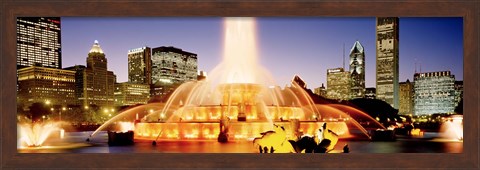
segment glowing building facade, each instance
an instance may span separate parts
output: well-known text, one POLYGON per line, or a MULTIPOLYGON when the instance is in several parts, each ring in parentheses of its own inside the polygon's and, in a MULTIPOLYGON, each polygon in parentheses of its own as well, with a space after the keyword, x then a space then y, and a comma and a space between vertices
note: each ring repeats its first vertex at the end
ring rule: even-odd
POLYGON ((333 99, 345 100, 349 100, 350 98, 350 73, 346 71, 345 72, 343 68, 336 68, 332 69, 328 69, 327 72, 327 97, 333 99))
POLYGON ((169 46, 170 47, 163 47, 153 48, 152 51, 152 77, 151 96, 154 96, 162 98, 169 94, 177 87, 182 83, 190 81, 197 80, 197 54, 192 53, 184 51, 181 49, 169 46))
POLYGON ((46 102, 55 105, 72 105, 76 103, 75 90, 75 71, 66 70, 51 68, 36 66, 32 66, 23 68, 17 70, 18 78, 18 83, 19 87, 18 92, 19 103, 20 103, 27 107, 36 102, 42 103, 46 102))
POLYGON ((98 41, 95 41, 93 46, 91 50, 89 51, 87 59, 87 66, 76 66, 68 68, 68 69, 76 71, 76 91, 79 101, 79 105, 89 106, 90 105, 95 105, 103 107, 107 107, 114 106, 114 90, 116 79, 116 77, 113 72, 107 70, 107 60, 103 51, 100 47, 98 41))
POLYGON ((365 94, 365 54, 363 46, 361 45, 359 41, 356 41, 350 51, 350 83, 351 88, 350 91, 350 98, 364 98, 365 94))
POLYGON ((454 75, 451 75, 450 71, 442 71, 439 72, 415 73, 414 78, 414 114, 417 115, 433 114, 438 113, 453 113, 455 106, 455 79, 454 75))
POLYGON ((379 17, 376 21, 376 98, 384 101, 388 103, 393 107, 399 109, 399 19, 396 17, 379 17))
POLYGON ((151 48, 149 47, 142 47, 140 48, 132 49, 128 51, 128 81, 132 83, 143 84, 152 84, 151 81, 152 81, 151 77, 152 71, 151 72, 152 67, 151 54, 151 48))
POLYGON ((61 31, 60 17, 17 17, 17 69, 18 69, 35 65, 45 67, 62 69, 61 68, 61 31))
POLYGON ((146 84, 138 84, 127 82, 123 82, 125 83, 116 83, 115 86, 115 90, 114 94, 115 98, 115 105, 120 106, 132 105, 141 104, 147 104, 150 98, 150 85, 146 84))
POLYGON ((405 115, 409 114, 413 114, 414 93, 414 83, 410 82, 407 78, 407 80, 408 81, 399 83, 399 101, 400 105, 399 110, 399 114, 403 114, 405 115))

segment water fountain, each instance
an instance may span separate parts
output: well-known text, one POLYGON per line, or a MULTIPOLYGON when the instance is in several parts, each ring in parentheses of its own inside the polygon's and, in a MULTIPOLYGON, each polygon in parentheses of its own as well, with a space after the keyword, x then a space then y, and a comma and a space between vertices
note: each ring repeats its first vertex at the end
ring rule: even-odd
POLYGON ((172 95, 166 103, 164 108, 148 115, 145 121, 135 124, 135 138, 157 140, 214 140, 225 141, 250 140, 259 136, 261 132, 272 130, 274 124, 283 126, 288 130, 286 135, 293 140, 303 134, 314 134, 321 126, 323 122, 328 121, 331 128, 344 137, 350 136, 347 125, 356 126, 368 137, 367 131, 348 115, 339 109, 324 105, 316 105, 302 87, 295 83, 290 87, 283 89, 276 86, 268 71, 258 63, 255 27, 255 20, 251 18, 226 18, 224 24, 225 32, 223 61, 217 67, 211 71, 207 80, 182 84, 172 95))
MULTIPOLYGON (((255 26, 255 18, 226 18, 224 22, 224 46, 223 61, 212 70, 206 80, 188 82, 181 85, 174 91, 166 103, 152 103, 127 110, 114 117, 94 132, 92 136, 113 122, 129 117, 130 120, 136 119, 134 131, 136 139, 153 140, 153 145, 158 140, 217 140, 221 142, 234 141, 248 141, 260 136, 261 132, 273 130, 274 125, 283 126, 286 130, 287 139, 297 139, 302 135, 307 134, 314 135, 324 122, 328 122, 329 128, 342 137, 351 137, 349 129, 353 127, 360 130, 364 136, 369 137, 368 131, 341 109, 349 108, 349 106, 343 107, 315 104, 304 89, 293 81, 291 86, 283 89, 277 86, 268 71, 258 63, 255 26)), ((377 128, 385 128, 379 123, 377 128)), ((364 112, 361 116, 370 117, 364 112)))
POLYGON ((442 124, 440 128, 440 137, 446 139, 452 140, 463 141, 463 115, 451 115, 453 116, 449 116, 442 124))
POLYGON ((43 153, 62 152, 66 149, 71 149, 84 147, 92 145, 85 143, 78 143, 71 139, 75 137, 71 134, 67 134, 63 128, 69 125, 69 123, 62 121, 53 121, 47 120, 33 123, 22 122, 17 123, 17 136, 18 134, 17 147, 18 151, 22 153, 43 153))
POLYGON ((47 122, 45 123, 26 123, 18 124, 19 134, 20 138, 19 142, 21 143, 19 147, 39 147, 43 145, 43 144, 52 133, 59 130, 59 124, 55 122, 47 122))

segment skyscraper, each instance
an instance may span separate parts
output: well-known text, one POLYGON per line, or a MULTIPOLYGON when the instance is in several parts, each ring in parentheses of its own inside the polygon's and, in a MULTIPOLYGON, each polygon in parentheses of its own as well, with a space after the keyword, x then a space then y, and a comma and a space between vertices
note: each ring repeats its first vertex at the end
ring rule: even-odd
POLYGON ((363 46, 361 45, 359 41, 356 41, 350 51, 350 84, 351 82, 350 97, 351 99, 358 98, 363 98, 365 95, 365 54, 363 46))
POLYGON ((327 72, 327 97, 332 99, 349 100, 350 98, 350 73, 342 68, 335 68, 333 69, 328 69, 327 72))
POLYGON ((454 75, 451 75, 450 71, 443 71, 439 72, 415 73, 414 76, 414 114, 419 115, 439 113, 453 113, 455 108, 455 79, 454 75))
POLYGON ((75 66, 67 69, 77 71, 76 76, 76 85, 77 89, 81 89, 76 92, 79 99, 79 104, 86 106, 93 105, 104 107, 110 107, 114 106, 114 90, 116 79, 116 77, 113 72, 107 70, 107 60, 103 51, 100 47, 99 43, 95 40, 94 44, 88 54, 86 67, 80 66, 75 66))
POLYGON ((192 53, 184 51, 181 49, 169 46, 169 47, 161 46, 163 47, 153 48, 152 51, 152 85, 151 96, 164 97, 171 92, 182 83, 189 81, 197 80, 197 54, 192 53))
POLYGON ((399 108, 399 19, 395 17, 379 17, 376 21, 376 98, 384 101, 388 103, 395 108, 399 108))
POLYGON ((413 83, 411 82, 407 79, 407 80, 408 81, 399 83, 399 107, 399 114, 405 114, 403 115, 409 114, 413 114, 414 93, 413 83))
POLYGON ((60 17, 17 17, 17 69, 23 68, 34 65, 38 66, 61 69, 61 32, 60 17))
POLYGON ((152 80, 151 78, 152 70, 151 72, 152 67, 151 54, 151 48, 149 47, 142 47, 140 48, 132 49, 128 51, 128 81, 132 83, 142 84, 146 84, 150 85, 152 80))

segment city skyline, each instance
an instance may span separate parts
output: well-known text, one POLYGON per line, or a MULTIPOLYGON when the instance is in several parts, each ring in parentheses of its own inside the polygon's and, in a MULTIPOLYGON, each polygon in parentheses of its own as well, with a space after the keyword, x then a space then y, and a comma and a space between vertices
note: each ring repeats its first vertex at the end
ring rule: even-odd
MULTIPOLYGON (((310 90, 326 83, 327 69, 343 67, 343 44, 345 44, 345 63, 349 60, 348 56, 351 48, 357 39, 365 48, 366 68, 365 73, 366 87, 375 87, 375 18, 333 18, 321 17, 275 18, 257 18, 257 37, 259 53, 259 62, 270 71, 277 85, 282 86, 287 85, 296 73, 306 81, 310 90)), ((153 48, 164 46, 172 46, 198 54, 198 70, 209 72, 222 60, 223 48, 223 33, 222 18, 218 17, 202 18, 106 18, 62 17, 62 48, 63 66, 84 65, 89 50, 93 41, 98 39, 108 61, 108 69, 114 72, 117 76, 117 82, 126 82, 128 78, 128 50, 146 46, 153 48)), ((399 81, 413 80, 416 62, 418 71, 426 72, 450 70, 458 80, 463 80, 463 25, 462 18, 400 18, 399 54, 400 62, 400 74, 399 81)), ((348 70, 348 62, 344 66, 348 70)))

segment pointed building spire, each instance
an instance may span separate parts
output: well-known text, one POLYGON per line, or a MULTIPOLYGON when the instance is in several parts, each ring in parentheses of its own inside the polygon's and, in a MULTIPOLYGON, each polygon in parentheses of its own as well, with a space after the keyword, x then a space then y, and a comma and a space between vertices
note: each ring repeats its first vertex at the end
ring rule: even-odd
POLYGON ((95 39, 94 44, 89 52, 90 53, 94 52, 98 53, 102 53, 103 55, 103 51, 100 47, 98 40, 96 40, 95 39))

